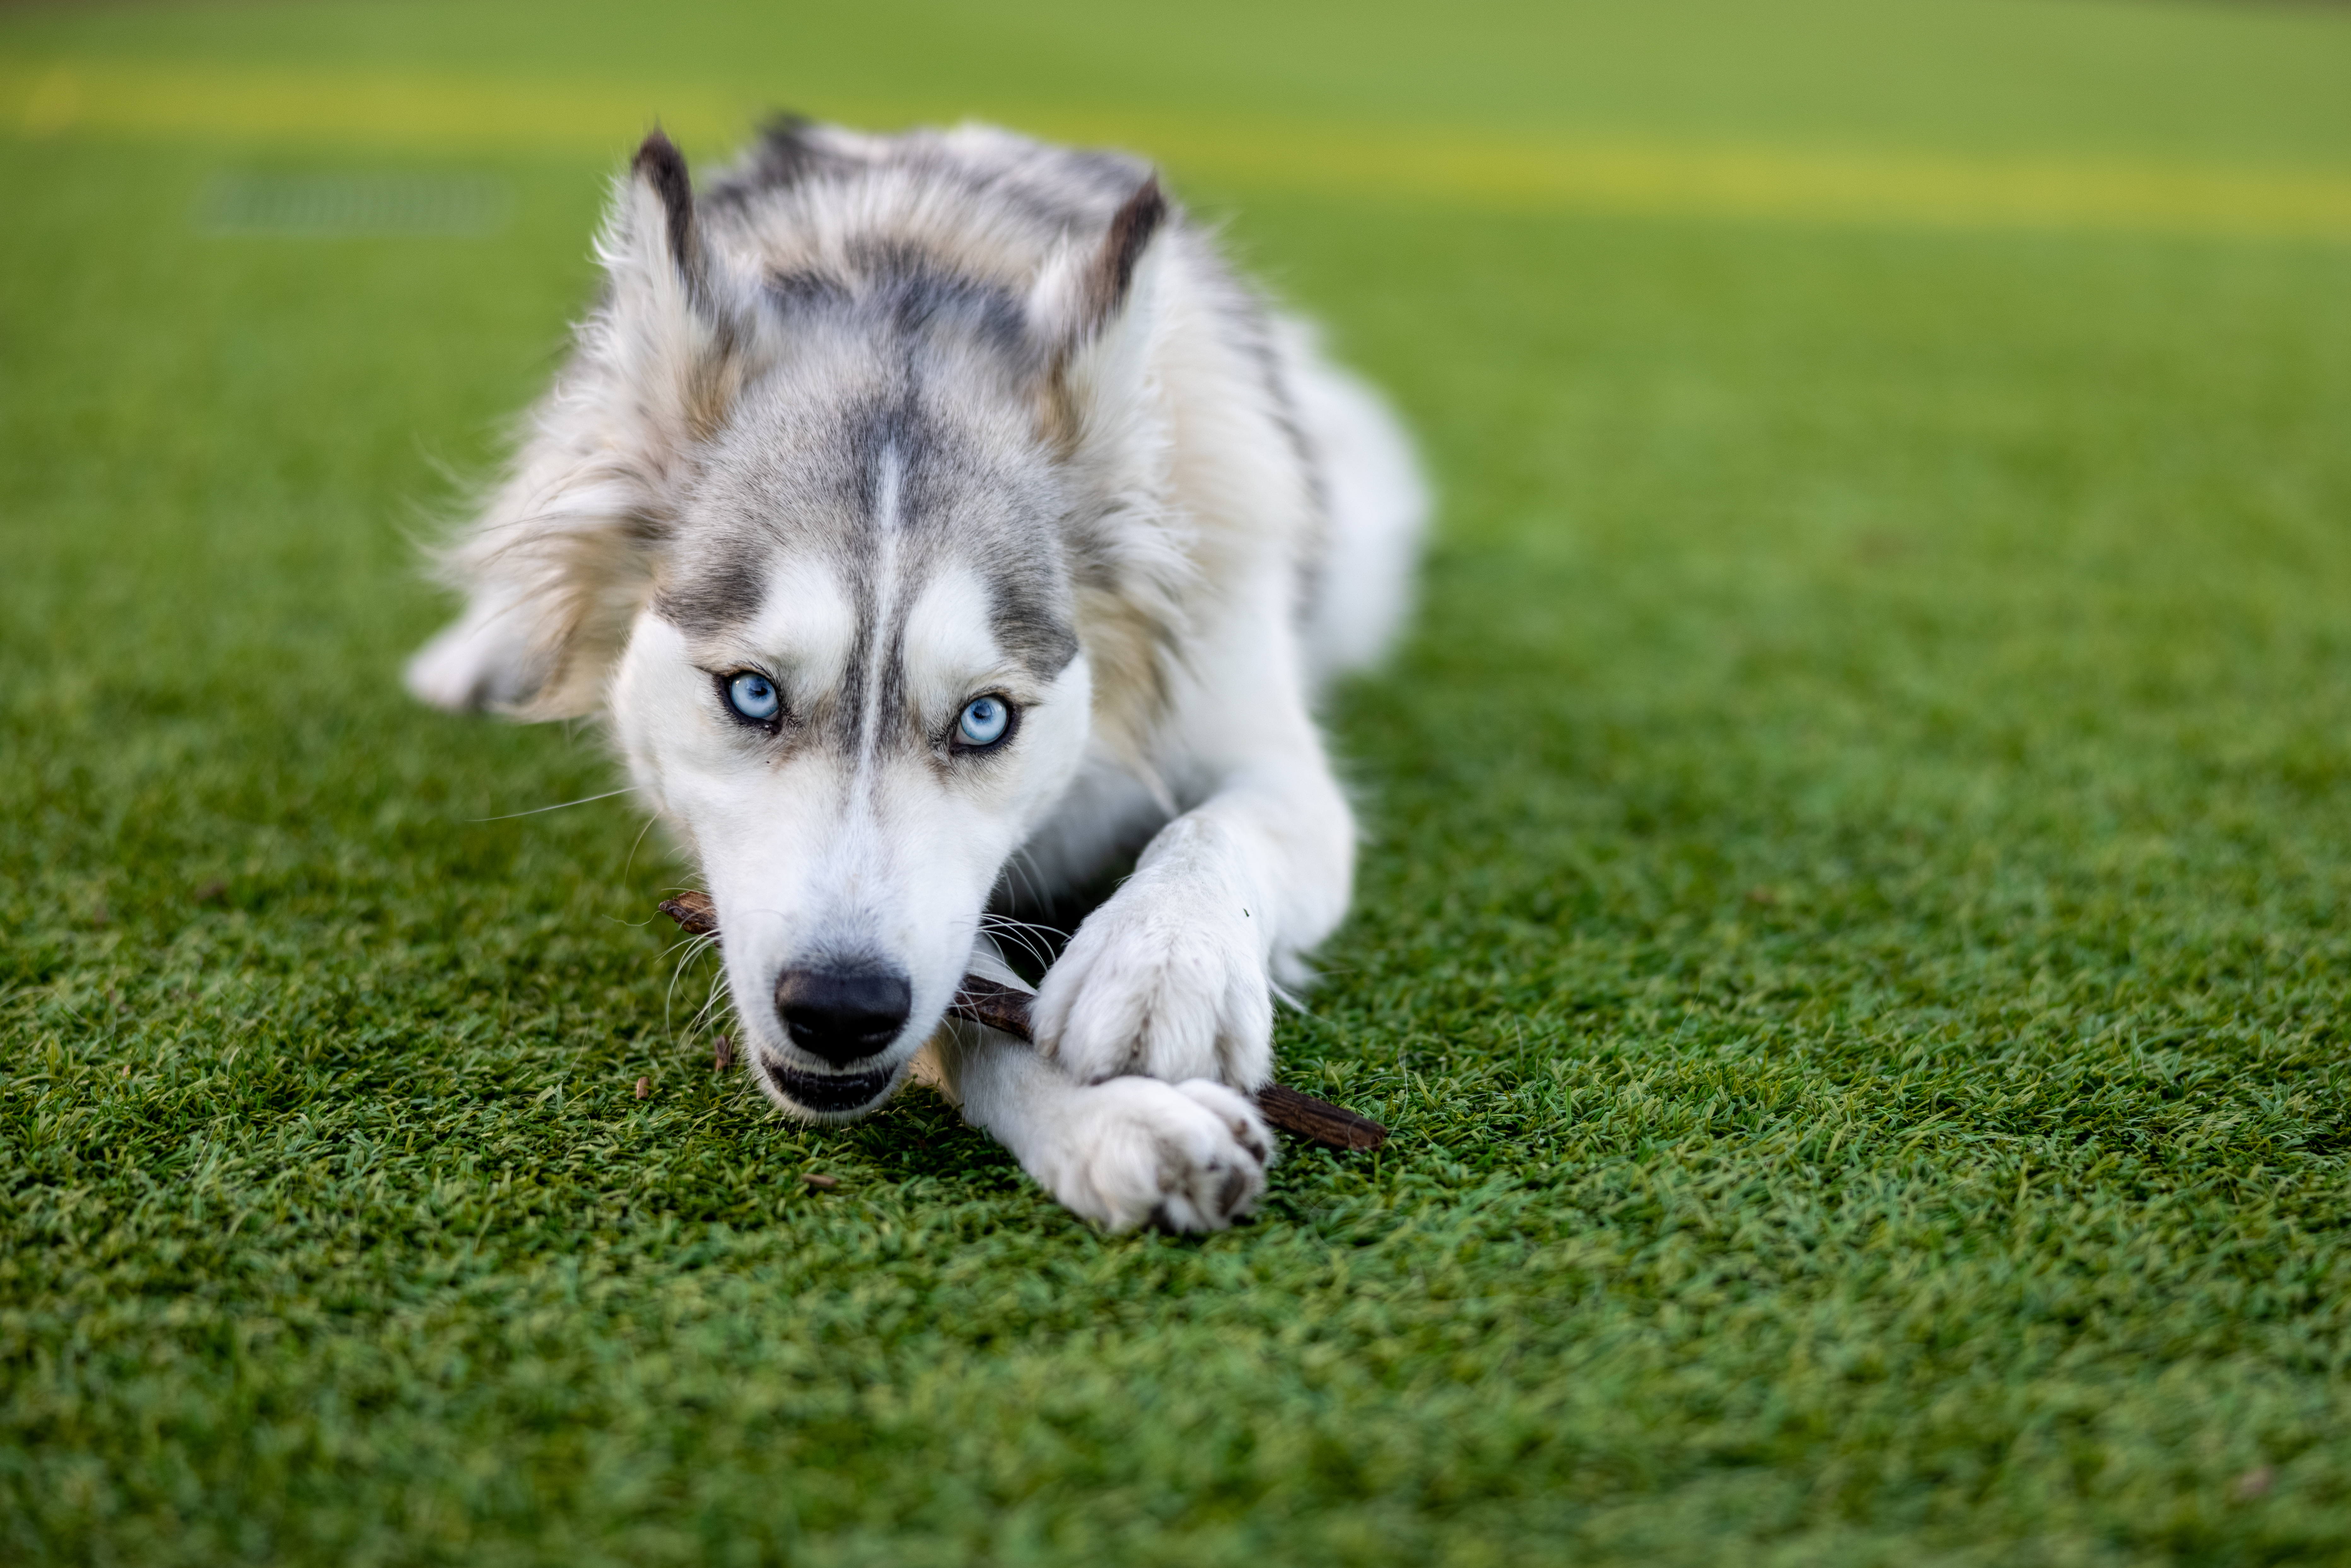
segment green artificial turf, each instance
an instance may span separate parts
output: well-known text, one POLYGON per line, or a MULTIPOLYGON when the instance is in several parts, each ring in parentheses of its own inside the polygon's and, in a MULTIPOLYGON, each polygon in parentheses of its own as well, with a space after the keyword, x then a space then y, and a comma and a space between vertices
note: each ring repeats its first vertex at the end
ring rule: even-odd
POLYGON ((1417 632, 1390 674, 1340 695, 1332 723, 1368 824, 1356 913, 1279 1044, 1285 1074, 1394 1126, 1377 1158, 1288 1149, 1256 1222, 1207 1240, 1092 1233, 925 1092, 848 1132, 798 1131, 710 1066, 702 988, 649 906, 684 875, 622 800, 510 818, 613 787, 594 733, 456 721, 405 701, 397 662, 443 615, 411 547, 486 468, 585 297, 601 179, 665 104, 789 99, 820 112, 1353 126, 2351 174, 2351 15, 2329 8, 2036 3, 1263 9, 924 8, 359 5, 41 9, 0 15, 0 66, 438 73, 610 103, 610 139, 419 140, 91 122, 30 109, 0 129, 0 1561, 15 1563, 2241 1563, 2351 1559, 2351 244, 2342 239, 1605 211, 1301 180, 1173 168, 1247 260, 1393 391, 1423 435, 1445 498, 1417 632), (219 178, 372 172, 496 179, 508 215, 492 233, 336 239, 207 231, 219 178))

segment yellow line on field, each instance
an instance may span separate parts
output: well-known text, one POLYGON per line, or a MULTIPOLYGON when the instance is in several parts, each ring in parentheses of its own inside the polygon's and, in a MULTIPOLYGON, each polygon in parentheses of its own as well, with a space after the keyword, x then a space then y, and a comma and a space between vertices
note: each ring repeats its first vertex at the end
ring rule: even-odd
POLYGON ((1481 206, 1981 229, 2096 230, 2174 235, 2351 241, 2351 175, 2063 159, 2001 159, 1646 142, 1614 139, 1507 138, 1433 130, 1412 133, 1352 133, 1312 125, 1253 135, 1238 128, 1170 125, 1148 145, 1176 165, 1245 183, 1447 198, 1481 206))
MULTIPOLYGON (((1483 207, 1938 226, 2351 240, 2351 173, 2058 158, 1991 158, 1701 145, 1412 128, 1199 120, 1142 113, 1091 114, 1048 109, 1022 116, 1023 128, 1062 138, 1115 142, 1150 152, 1180 172, 1253 186, 1446 201, 1483 207)), ((380 73, 273 70, 89 61, 0 63, 0 122, 30 138, 80 133, 303 147, 335 145, 433 152, 561 151, 619 157, 657 114, 689 148, 716 152, 733 143, 762 106, 702 87, 671 89, 380 73)), ((905 116, 881 111, 867 120, 885 124, 905 116)))
POLYGON ((713 101, 709 93, 659 94, 559 84, 379 73, 267 70, 107 62, 57 62, 41 67, 0 60, 0 120, 34 138, 76 132, 302 146, 330 144, 450 152, 478 151, 623 152, 657 115, 674 126, 682 118, 708 133, 742 134, 743 117, 734 105, 713 101))

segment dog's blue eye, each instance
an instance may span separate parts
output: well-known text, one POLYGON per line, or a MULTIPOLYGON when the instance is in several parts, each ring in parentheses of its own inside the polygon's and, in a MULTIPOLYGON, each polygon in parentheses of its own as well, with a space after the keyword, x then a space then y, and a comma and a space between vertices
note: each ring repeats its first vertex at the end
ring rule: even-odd
POLYGON ((962 711, 958 725, 958 737, 967 744, 975 747, 990 747, 1004 737, 1010 719, 1010 708, 1000 698, 983 696, 971 701, 962 711))
POLYGON ((763 723, 775 719, 780 709, 780 697, 773 683, 765 676, 750 671, 732 676, 726 687, 727 700, 736 712, 747 719, 763 723))

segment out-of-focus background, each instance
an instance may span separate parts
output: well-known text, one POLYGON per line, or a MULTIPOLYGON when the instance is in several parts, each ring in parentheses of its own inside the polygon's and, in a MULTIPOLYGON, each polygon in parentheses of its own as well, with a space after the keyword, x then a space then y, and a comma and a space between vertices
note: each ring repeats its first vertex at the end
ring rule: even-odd
POLYGON ((16 6, 0 16, 0 1557, 15 1563, 2171 1563, 2312 1560, 2351 1542, 2351 11, 2333 5, 2024 0, 1422 5, 342 4, 16 6), (1280 1042, 1285 1074, 1395 1127, 1376 1160, 1290 1150, 1258 1222, 1207 1242, 1092 1235, 925 1093, 847 1133, 793 1130, 711 1064, 707 965, 680 967, 649 906, 685 874, 622 799, 517 817, 615 784, 594 733, 460 722, 407 704, 396 668, 446 609, 415 568, 559 355, 607 179, 656 120, 708 165, 774 107, 880 128, 972 117, 1151 153, 1247 266, 1391 392, 1420 434, 1443 499, 1416 633, 1390 673, 1339 694, 1331 718, 1368 826, 1358 911, 1280 1042))

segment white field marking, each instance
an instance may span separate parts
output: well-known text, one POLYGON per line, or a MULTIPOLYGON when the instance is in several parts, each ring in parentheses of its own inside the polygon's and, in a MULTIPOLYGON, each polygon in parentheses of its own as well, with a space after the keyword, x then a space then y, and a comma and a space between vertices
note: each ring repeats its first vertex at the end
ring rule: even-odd
MULTIPOLYGON (((1067 141, 1149 148, 1175 170, 1263 188, 1334 191, 1482 208, 1982 230, 2074 231, 2351 243, 2351 171, 2065 155, 2002 156, 1670 141, 1603 132, 1504 134, 1468 128, 1217 117, 1213 122, 1142 110, 1099 114, 1041 103, 1018 111, 1025 129, 1067 141)), ((687 144, 719 149, 741 141, 765 105, 709 86, 579 80, 554 82, 406 72, 154 64, 88 57, 0 60, 0 127, 29 138, 80 133, 279 146, 331 144, 478 153, 486 149, 572 152, 607 158, 657 117, 687 144)), ((936 118, 931 106, 877 103, 831 105, 843 117, 880 126, 936 118)))

